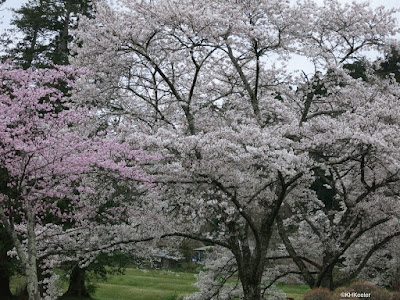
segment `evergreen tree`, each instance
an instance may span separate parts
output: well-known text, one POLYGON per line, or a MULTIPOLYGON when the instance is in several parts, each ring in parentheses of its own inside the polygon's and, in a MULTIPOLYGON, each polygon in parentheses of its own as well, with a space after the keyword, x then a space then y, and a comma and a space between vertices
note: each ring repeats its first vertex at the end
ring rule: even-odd
POLYGON ((359 60, 352 63, 346 64, 344 65, 344 69, 348 70, 350 75, 351 76, 355 79, 361 78, 364 81, 368 81, 367 74, 366 72, 368 63, 364 60, 359 60))
POLYGON ((14 11, 15 17, 11 23, 15 26, 17 33, 22 34, 22 38, 17 44, 7 51, 7 58, 11 57, 22 65, 25 69, 31 66, 42 67, 47 67, 53 63, 55 64, 64 65, 68 64, 68 59, 69 53, 68 44, 72 39, 70 31, 76 26, 80 15, 90 16, 92 12, 91 0, 31 0, 18 9, 14 11))
POLYGON ((381 64, 380 62, 380 67, 376 72, 379 76, 384 77, 388 77, 392 73, 394 77, 397 82, 400 82, 400 55, 399 51, 395 48, 391 46, 390 52, 386 55, 385 59, 381 64))

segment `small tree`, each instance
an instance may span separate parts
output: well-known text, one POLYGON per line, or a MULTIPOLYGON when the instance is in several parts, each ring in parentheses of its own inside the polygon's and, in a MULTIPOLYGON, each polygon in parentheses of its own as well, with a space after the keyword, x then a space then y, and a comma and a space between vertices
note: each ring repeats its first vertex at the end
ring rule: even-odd
POLYGON ((51 226, 51 221, 56 219, 65 224, 69 222, 89 226, 90 216, 96 213, 102 204, 99 198, 97 202, 89 201, 89 195, 95 194, 96 178, 109 176, 117 180, 149 181, 147 177, 136 164, 145 156, 139 151, 131 150, 130 145, 118 143, 114 138, 103 137, 90 135, 89 131, 84 129, 90 115, 88 111, 71 108, 56 113, 56 103, 65 103, 62 93, 53 86, 61 81, 71 84, 69 77, 74 74, 70 67, 50 70, 24 70, 14 67, 10 64, 3 64, 0 68, 1 72, 0 101, 0 168, 6 172, 7 188, 0 191, 0 219, 15 247, 17 255, 26 273, 29 299, 40 299, 37 270, 38 266, 38 235, 51 226), (68 209, 64 208, 66 202, 68 209), (90 178, 92 183, 88 184, 90 178))

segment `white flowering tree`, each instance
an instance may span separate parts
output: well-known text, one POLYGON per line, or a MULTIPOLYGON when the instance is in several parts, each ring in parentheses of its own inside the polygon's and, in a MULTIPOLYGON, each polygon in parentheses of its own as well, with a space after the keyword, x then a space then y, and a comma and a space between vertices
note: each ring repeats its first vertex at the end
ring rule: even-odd
POLYGON ((332 289, 344 284, 358 276, 373 255, 384 247, 394 238, 400 235, 398 219, 399 213, 399 195, 398 184, 399 176, 398 153, 399 140, 396 134, 398 124, 398 84, 391 79, 383 80, 375 76, 371 70, 365 70, 365 80, 354 79, 343 71, 335 71, 331 69, 326 78, 313 79, 312 87, 298 92, 303 94, 304 99, 309 99, 309 111, 302 124, 302 129, 313 128, 307 136, 312 153, 319 163, 319 167, 314 171, 316 180, 312 186, 314 192, 290 195, 288 211, 284 211, 285 218, 277 218, 277 227, 288 252, 302 273, 304 279, 311 286, 324 286, 332 289), (335 117, 324 117, 324 122, 319 122, 315 116, 321 114, 333 114, 335 117), (343 268, 344 274, 333 279, 333 270, 343 268), (296 230, 287 230, 285 225, 295 226, 296 230), (304 257, 311 259, 305 262, 304 257))
MULTIPOLYGON (((74 96, 79 103, 99 107, 107 124, 114 121, 139 134, 127 135, 148 150, 165 154, 164 162, 148 170, 159 177, 160 192, 152 194, 160 212, 175 222, 170 234, 199 240, 228 249, 234 260, 242 287, 243 299, 258 300, 263 297, 263 275, 270 262, 270 245, 276 219, 282 206, 297 203, 312 213, 317 199, 310 189, 318 172, 329 175, 331 164, 339 169, 335 184, 344 179, 340 172, 359 177, 353 188, 361 195, 366 188, 377 190, 397 181, 398 141, 388 139, 397 129, 398 109, 385 109, 389 100, 392 106, 397 103, 397 86, 378 81, 367 83, 355 81, 343 71, 343 64, 353 61, 362 50, 381 49, 396 32, 393 12, 383 9, 373 10, 367 5, 342 6, 336 1, 327 1, 322 8, 309 1, 291 5, 285 1, 176 1, 170 0, 148 1, 120 1, 113 7, 101 1, 97 4, 95 19, 82 19, 76 35, 81 43, 75 49, 74 64, 89 68, 92 74, 81 77, 81 84, 74 96), (285 63, 292 53, 303 55, 314 63, 316 71, 341 78, 331 84, 324 99, 302 88, 306 80, 292 75, 285 63), (364 157, 363 164, 386 172, 373 184, 371 172, 347 165, 353 156, 359 160, 370 143, 388 148, 374 150, 389 169, 364 157), (372 116, 379 119, 391 116, 392 122, 380 127, 369 121, 372 116), (356 141, 347 135, 359 136, 356 141)), ((369 193, 358 200, 366 211, 370 199, 369 193)), ((220 299, 217 293, 206 299, 220 299)))

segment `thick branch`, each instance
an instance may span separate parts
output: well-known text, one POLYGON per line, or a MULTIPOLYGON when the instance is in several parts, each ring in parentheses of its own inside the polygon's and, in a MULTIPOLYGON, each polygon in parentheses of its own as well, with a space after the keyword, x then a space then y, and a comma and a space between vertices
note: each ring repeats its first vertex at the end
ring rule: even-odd
POLYGON ((378 243, 373 246, 367 253, 364 257, 360 264, 358 266, 353 272, 349 273, 349 275, 343 279, 337 282, 334 287, 342 286, 343 285, 347 283, 354 278, 356 278, 362 270, 366 265, 371 256, 378 250, 389 242, 395 237, 400 236, 400 232, 396 232, 389 236, 388 236, 378 243))
POLYGON ((276 217, 276 221, 278 232, 289 254, 299 269, 300 269, 301 273, 309 286, 314 286, 315 280, 310 271, 305 264, 301 258, 296 252, 292 244, 289 239, 287 234, 284 228, 283 222, 279 215, 276 217))

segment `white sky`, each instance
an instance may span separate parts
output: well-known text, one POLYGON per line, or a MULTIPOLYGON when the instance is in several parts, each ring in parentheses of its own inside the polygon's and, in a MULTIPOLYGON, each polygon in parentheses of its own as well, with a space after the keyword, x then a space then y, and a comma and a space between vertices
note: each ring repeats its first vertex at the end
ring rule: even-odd
MULTIPOLYGON (((5 26, 6 28, 10 21, 11 20, 12 14, 9 10, 11 8, 16 8, 20 7, 23 3, 27 2, 27 0, 6 0, 5 5, 4 3, 0 11, 0 21, 4 24, 0 25, 0 26, 4 28, 5 26)), ((396 8, 400 9, 400 1, 398 0, 371 0, 369 1, 373 7, 382 6, 389 8, 396 8)), ((354 1, 352 0, 340 0, 340 2, 346 3, 350 3, 354 1)), ((322 4, 324 0, 313 0, 316 2, 322 4)), ((400 21, 400 14, 398 14, 399 18, 400 21)), ((355 1, 358 2, 360 1, 355 1)))
POLYGON ((0 11, 0 22, 3 24, 0 24, 0 27, 3 31, 3 28, 8 27, 9 27, 9 22, 11 21, 12 13, 10 10, 12 8, 19 8, 22 4, 26 2, 25 0, 6 0, 6 2, 1 6, 0 11))
MULTIPOLYGON (((12 18, 12 14, 11 9, 14 8, 18 8, 24 3, 28 0, 7 0, 1 7, 0 12, 0 35, 5 29, 10 28, 10 22, 12 18)), ((383 6, 387 8, 395 8, 400 10, 400 0, 370 0, 371 5, 372 7, 383 6)), ((313 69, 310 63, 303 59, 295 59, 291 62, 296 66, 302 66, 301 68, 308 73, 313 73, 313 69)), ((338 0, 342 3, 349 3, 354 2, 354 0, 338 0)), ((399 27, 400 25, 400 12, 397 12, 397 16, 399 27)), ((324 0, 313 0, 319 4, 323 4, 324 0)), ((356 0, 355 2, 366 2, 364 1, 356 0)), ((290 0, 294 2, 296 0, 290 0)))

